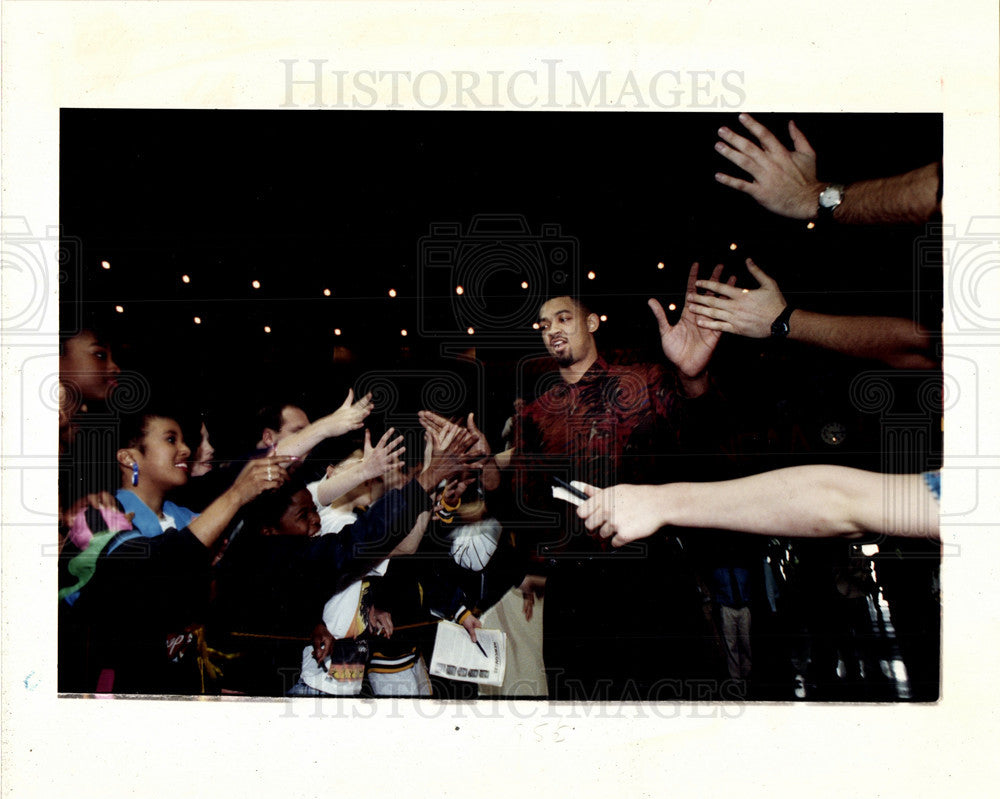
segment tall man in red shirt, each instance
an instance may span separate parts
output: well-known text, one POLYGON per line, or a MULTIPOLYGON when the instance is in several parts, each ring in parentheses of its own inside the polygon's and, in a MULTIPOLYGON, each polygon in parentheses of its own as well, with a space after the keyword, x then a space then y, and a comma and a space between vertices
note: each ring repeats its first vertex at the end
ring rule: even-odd
MULTIPOLYGON (((714 676, 704 657, 702 595, 675 539, 662 539, 628 552, 610 552, 588 535, 570 507, 551 499, 552 477, 605 486, 621 483, 690 478, 692 462, 681 455, 711 454, 719 396, 710 389, 707 369, 721 334, 701 327, 686 306, 677 324, 671 326, 660 303, 651 298, 648 303, 658 322, 662 351, 674 368, 647 364, 609 365, 598 353, 594 336, 601 320, 577 299, 557 295, 541 305, 538 322, 544 344, 558 366, 559 382, 525 407, 517 419, 513 462, 515 498, 523 512, 520 527, 532 543, 533 570, 546 574, 545 657, 550 699, 698 699, 711 687, 686 685, 682 678, 700 679, 714 676)), ((688 293, 694 293, 698 264, 689 272, 688 293)))

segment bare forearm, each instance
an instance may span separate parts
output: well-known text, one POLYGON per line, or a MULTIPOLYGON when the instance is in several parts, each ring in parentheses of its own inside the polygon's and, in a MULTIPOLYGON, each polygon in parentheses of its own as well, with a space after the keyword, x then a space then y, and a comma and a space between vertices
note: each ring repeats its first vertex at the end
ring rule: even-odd
POLYGON ((713 483, 678 483, 663 485, 658 490, 662 493, 663 522, 676 526, 723 529, 762 535, 814 536, 825 530, 836 530, 831 534, 848 534, 857 530, 848 525, 838 526, 838 520, 846 516, 846 507, 834 484, 825 478, 822 472, 802 476, 809 478, 807 482, 797 479, 792 470, 778 470, 735 480, 713 483))
MULTIPOLYGON (((483 488, 487 491, 491 491, 496 490, 499 486, 501 481, 499 456, 487 458, 486 463, 482 471, 481 480, 483 488)), ((509 457, 507 461, 509 464, 509 457)))
POLYGON ((363 483, 368 477, 361 460, 322 479, 317 487, 317 499, 320 505, 327 506, 363 483))
POLYGON ((662 523, 680 526, 723 529, 770 536, 813 537, 856 536, 866 531, 894 535, 937 538, 937 506, 921 475, 886 475, 840 466, 812 465, 778 470, 729 481, 714 483, 674 483, 655 488, 662 523))
POLYGON ((928 221, 938 211, 939 169, 937 162, 897 176, 861 181, 847 185, 843 201, 834 211, 834 219, 839 223, 854 224, 920 223, 928 221))
POLYGON ((931 357, 931 332, 914 321, 895 317, 837 316, 796 309, 789 318, 788 338, 856 357, 877 360, 897 368, 924 369, 934 368, 938 362, 931 357))
POLYGON ((390 553, 390 557, 401 555, 411 555, 416 552, 430 522, 431 514, 428 510, 419 515, 416 523, 409 533, 402 539, 390 553))
POLYGON ((332 435, 329 426, 328 417, 324 417, 299 431, 291 434, 282 439, 275 447, 275 454, 285 456, 305 457, 313 448, 332 435))
POLYGON ((188 526, 189 531, 208 548, 215 543, 244 503, 236 491, 231 489, 225 492, 214 501, 194 520, 188 526))

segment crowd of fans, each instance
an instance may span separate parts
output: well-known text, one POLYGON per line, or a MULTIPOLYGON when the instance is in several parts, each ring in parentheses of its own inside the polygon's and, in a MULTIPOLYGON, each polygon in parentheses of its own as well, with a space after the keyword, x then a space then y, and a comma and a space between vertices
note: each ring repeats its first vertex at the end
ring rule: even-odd
MULTIPOLYGON (((774 280, 748 258, 745 266, 757 285, 741 285, 717 266, 706 280, 693 264, 683 309, 673 324, 657 300, 649 300, 665 361, 657 364, 608 363, 596 349, 600 319, 580 297, 551 296, 538 308, 538 329, 559 378, 535 398, 519 398, 504 430, 480 431, 473 413, 451 418, 432 407, 411 409, 424 440, 408 440, 393 429, 369 430, 373 398, 348 392, 341 405, 315 421, 292 400, 263 407, 242 434, 243 452, 217 458, 211 419, 200 411, 218 398, 191 397, 102 422, 98 412, 117 388, 115 355, 99 329, 68 330, 60 341, 60 475, 59 690, 76 693, 315 695, 362 690, 376 696, 476 696, 477 687, 430 678, 427 669, 436 618, 454 620, 475 640, 481 626, 498 627, 508 635, 508 675, 502 687, 480 692, 571 699, 729 699, 745 697, 760 659, 751 657, 750 609, 758 592, 774 610, 792 570, 804 593, 834 589, 814 603, 832 631, 808 654, 784 652, 792 676, 834 670, 859 661, 850 655, 872 596, 871 561, 852 545, 822 574, 795 567, 813 541, 791 550, 786 539, 860 538, 868 534, 937 541, 938 473, 888 475, 834 465, 806 465, 740 477, 702 466, 728 451, 726 399, 712 378, 711 360, 722 335, 796 340, 901 369, 936 369, 932 332, 907 319, 823 314, 789 305, 774 280), (94 433, 103 424, 113 440, 113 459, 95 456, 94 433), (565 482, 578 491, 573 503, 554 497, 552 488, 565 482), (316 456, 330 442, 345 442, 336 461, 316 456)), ((715 176, 775 213, 825 224, 924 223, 940 211, 941 169, 936 163, 899 176, 841 185, 817 181, 814 151, 793 123, 789 127, 793 151, 749 115, 739 117, 753 139, 723 127, 716 150, 750 177, 715 176)), ((936 692, 936 676, 922 680, 928 696, 936 692)))

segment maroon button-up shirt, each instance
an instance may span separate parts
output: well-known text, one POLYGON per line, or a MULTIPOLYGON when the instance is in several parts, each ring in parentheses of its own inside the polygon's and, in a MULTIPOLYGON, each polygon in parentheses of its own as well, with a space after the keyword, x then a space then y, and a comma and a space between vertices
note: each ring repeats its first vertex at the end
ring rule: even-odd
POLYGON ((656 483, 683 477, 681 434, 689 420, 691 407, 705 402, 683 398, 672 375, 656 364, 610 365, 600 356, 576 384, 562 381, 527 405, 515 422, 514 495, 520 511, 519 528, 537 533, 541 542, 559 542, 557 550, 595 551, 595 547, 569 505, 551 498, 552 476, 581 481, 601 488, 620 483, 656 483))

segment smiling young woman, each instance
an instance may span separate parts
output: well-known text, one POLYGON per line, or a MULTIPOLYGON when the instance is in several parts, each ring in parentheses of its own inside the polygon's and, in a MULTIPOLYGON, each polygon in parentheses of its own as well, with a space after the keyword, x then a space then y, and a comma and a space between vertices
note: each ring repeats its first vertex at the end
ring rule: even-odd
MULTIPOLYGON (((96 531, 78 543, 79 555, 67 564, 67 571, 78 581, 59 594, 75 612, 62 614, 60 622, 61 656, 91 659, 77 670, 83 683, 97 673, 114 675, 97 679, 97 690, 125 693, 195 693, 203 688, 198 665, 200 633, 210 592, 212 560, 216 543, 239 510, 266 490, 277 488, 287 480, 288 457, 270 456, 250 461, 227 490, 199 514, 166 500, 167 492, 188 482, 191 451, 173 414, 149 411, 122 419, 117 457, 122 485, 115 498, 128 519, 124 525, 96 531), (90 629, 88 646, 83 651, 61 646, 64 635, 72 644, 74 628, 90 629)), ((60 670, 72 671, 74 663, 62 660, 60 670)), ((93 679, 82 690, 94 690, 93 679)))
POLYGON ((122 469, 122 489, 135 495, 162 520, 165 495, 170 489, 187 484, 191 451, 184 441, 179 424, 173 419, 156 416, 143 418, 144 423, 138 435, 130 435, 127 447, 120 449, 117 454, 117 459, 122 469))

